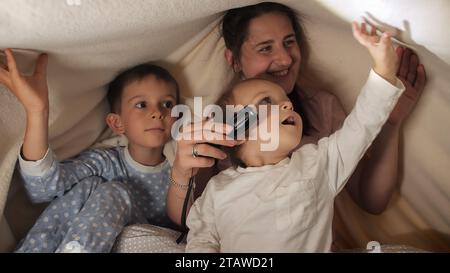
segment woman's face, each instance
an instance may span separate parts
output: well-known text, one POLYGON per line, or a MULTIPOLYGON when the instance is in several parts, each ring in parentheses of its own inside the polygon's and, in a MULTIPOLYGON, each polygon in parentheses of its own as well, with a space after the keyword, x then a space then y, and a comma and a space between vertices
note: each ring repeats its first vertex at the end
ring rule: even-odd
POLYGON ((286 93, 290 93, 293 89, 298 77, 301 59, 300 49, 291 23, 288 17, 280 13, 273 12, 262 15, 251 20, 248 27, 248 35, 241 48, 241 55, 239 61, 236 65, 237 70, 241 72, 245 78, 250 78, 261 75, 272 80, 282 86, 286 93))

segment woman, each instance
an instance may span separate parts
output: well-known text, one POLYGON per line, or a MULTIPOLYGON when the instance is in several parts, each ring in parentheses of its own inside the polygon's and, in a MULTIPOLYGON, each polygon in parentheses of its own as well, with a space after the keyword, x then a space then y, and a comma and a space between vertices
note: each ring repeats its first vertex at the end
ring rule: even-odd
MULTIPOLYGON (((300 80, 299 75, 303 75, 307 68, 309 47, 302 27, 295 12, 283 4, 266 2, 250 6, 229 10, 223 18, 222 29, 226 47, 225 52, 225 59, 236 74, 243 78, 262 76, 269 78, 281 85, 293 103, 296 111, 306 120, 302 144, 314 142, 340 128, 345 117, 345 113, 337 98, 328 93, 316 91, 311 96, 297 84, 300 80)), ((397 182, 398 168, 398 152, 400 131, 404 121, 414 107, 425 85, 425 73, 424 66, 419 64, 417 56, 408 49, 398 48, 397 52, 401 61, 398 74, 406 88, 388 121, 371 147, 370 151, 361 161, 347 184, 346 188, 359 207, 372 214, 379 214, 385 210, 397 182)), ((180 200, 186 196, 186 186, 191 176, 197 174, 199 168, 208 168, 201 170, 203 181, 215 172, 213 168, 216 159, 222 160, 227 156, 219 149, 207 144, 207 141, 178 141, 178 148, 172 171, 172 179, 175 183, 170 186, 168 197, 168 212, 173 221, 180 223, 182 207, 180 200)), ((236 142, 223 140, 225 141, 208 142, 232 147, 236 142)))

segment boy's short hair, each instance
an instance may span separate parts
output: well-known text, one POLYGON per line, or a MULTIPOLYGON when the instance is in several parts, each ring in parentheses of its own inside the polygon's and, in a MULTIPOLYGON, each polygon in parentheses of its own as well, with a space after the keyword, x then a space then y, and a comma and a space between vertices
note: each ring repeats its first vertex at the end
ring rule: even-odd
POLYGON ((107 96, 108 101, 111 108, 111 112, 116 113, 120 112, 121 97, 124 90, 127 85, 133 82, 141 80, 148 76, 152 75, 156 77, 157 79, 162 80, 170 84, 175 88, 176 94, 176 104, 180 104, 180 95, 179 86, 177 82, 173 76, 165 69, 159 66, 150 64, 140 64, 124 71, 115 77, 113 81, 111 81, 108 87, 107 96))

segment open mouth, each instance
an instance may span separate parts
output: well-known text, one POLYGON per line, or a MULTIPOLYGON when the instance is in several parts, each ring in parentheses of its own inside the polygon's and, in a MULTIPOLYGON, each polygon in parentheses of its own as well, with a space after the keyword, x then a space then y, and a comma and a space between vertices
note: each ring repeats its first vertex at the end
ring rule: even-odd
POLYGON ((284 120, 283 120, 281 124, 284 125, 296 126, 295 125, 295 120, 293 116, 289 116, 284 120))
POLYGON ((289 69, 287 69, 283 70, 274 72, 269 72, 270 75, 278 77, 282 77, 287 75, 289 73, 289 69))

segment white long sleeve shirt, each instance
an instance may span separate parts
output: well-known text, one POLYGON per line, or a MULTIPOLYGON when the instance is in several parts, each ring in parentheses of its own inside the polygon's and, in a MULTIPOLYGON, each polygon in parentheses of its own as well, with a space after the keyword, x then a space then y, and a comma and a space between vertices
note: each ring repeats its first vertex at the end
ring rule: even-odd
POLYGON ((383 79, 372 70, 367 81, 358 98, 355 107, 345 120, 342 128, 330 136, 323 138, 316 144, 308 144, 293 152, 291 158, 287 158, 274 165, 268 165, 260 167, 236 168, 229 168, 211 179, 201 197, 197 199, 190 210, 187 220, 187 225, 190 229, 187 239, 187 252, 329 252, 332 241, 332 223, 334 198, 343 188, 367 149, 375 138, 388 118, 404 88, 399 80, 395 87, 383 79))

